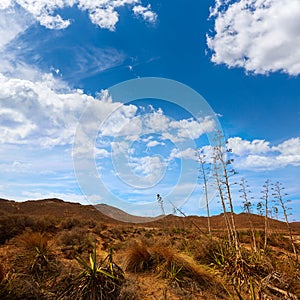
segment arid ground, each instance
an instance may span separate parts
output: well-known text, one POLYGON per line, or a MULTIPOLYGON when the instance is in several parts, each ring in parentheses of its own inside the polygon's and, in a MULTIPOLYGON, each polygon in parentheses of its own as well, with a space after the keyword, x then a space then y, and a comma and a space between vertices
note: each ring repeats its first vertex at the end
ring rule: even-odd
POLYGON ((291 223, 292 241, 286 223, 271 219, 267 221, 268 226, 266 232, 264 217, 257 215, 248 215, 244 213, 234 216, 238 234, 238 244, 231 244, 227 234, 224 215, 210 217, 212 232, 210 237, 208 233, 207 218, 194 216, 184 217, 170 216, 142 223, 143 219, 131 217, 131 221, 135 221, 140 223, 128 223, 117 221, 108 216, 117 213, 114 208, 106 206, 106 216, 94 207, 66 202, 58 199, 18 202, 1 199, 0 207, 0 299, 183 299, 300 299, 300 265, 296 255, 300 252, 300 223, 291 223), (250 216, 255 237, 255 246, 249 224, 250 216))

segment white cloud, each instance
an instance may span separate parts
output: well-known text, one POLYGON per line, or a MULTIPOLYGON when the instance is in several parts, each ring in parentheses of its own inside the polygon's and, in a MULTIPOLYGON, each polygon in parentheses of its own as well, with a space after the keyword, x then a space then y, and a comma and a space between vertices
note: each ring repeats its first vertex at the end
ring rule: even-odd
POLYGON ((155 147, 159 145, 163 146, 166 144, 163 142, 159 142, 155 140, 151 140, 153 141, 149 141, 147 145, 147 147, 151 147, 149 148, 154 147, 155 147))
POLYGON ((60 0, 37 0, 39 1, 33 0, 15 0, 11 1, 11 5, 18 5, 22 7, 26 12, 28 12, 43 26, 50 29, 62 29, 67 27, 71 24, 69 20, 63 20, 60 15, 52 16, 55 10, 64 8, 67 4, 66 1, 60 0))
POLYGON ((83 141, 87 142, 88 134, 93 127, 100 126, 101 122, 113 111, 119 107, 110 123, 111 129, 110 134, 115 135, 134 114, 137 108, 133 105, 127 106, 122 105, 119 103, 113 103, 104 92, 101 96, 103 98, 97 100, 93 97, 85 94, 80 90, 70 90, 59 81, 54 79, 51 75, 47 74, 41 75, 41 79, 35 82, 21 79, 9 78, 0 73, 0 143, 24 144, 37 145, 41 147, 51 147, 61 145, 72 145, 75 132, 81 115, 89 104, 96 101, 99 109, 95 111, 97 123, 90 124, 86 124, 86 130, 83 137, 83 141))
POLYGON ((5 173, 26 173, 28 174, 32 168, 32 164, 27 162, 19 161, 15 160, 13 161, 4 163, 0 163, 0 167, 2 172, 5 173))
POLYGON ((167 130, 169 126, 170 120, 167 116, 165 116, 163 111, 160 109, 156 110, 158 111, 154 111, 148 114, 147 114, 143 117, 145 126, 149 132, 163 132, 167 130))
POLYGON ((258 170, 272 170, 289 166, 300 166, 300 138, 292 138, 283 142, 276 146, 270 146, 270 143, 263 140, 246 141, 238 137, 233 138, 229 139, 228 143, 228 147, 232 149, 232 152, 235 157, 235 167, 239 169, 258 170))
POLYGON ((113 142, 111 143, 112 149, 113 154, 117 156, 121 154, 125 154, 125 155, 127 154, 128 156, 129 147, 128 143, 123 141, 119 142, 113 142))
POLYGON ((233 138, 229 138, 228 141, 228 149, 232 149, 233 153, 240 156, 248 154, 258 154, 265 153, 271 151, 270 144, 270 143, 264 140, 256 140, 258 139, 251 141, 243 140, 243 139, 239 137, 235 137, 233 138))
POLYGON ((111 113, 105 121, 101 128, 101 134, 105 136, 114 136, 112 137, 122 136, 139 135, 141 132, 141 122, 139 118, 135 117, 135 114, 137 110, 137 107, 133 105, 128 105, 125 110, 123 105, 116 110, 111 113))
POLYGON ((99 148, 96 148, 95 151, 95 155, 97 159, 102 158, 109 157, 110 155, 110 154, 107 150, 99 148))
MULTIPOLYGON (((99 27, 108 29, 112 31, 115 30, 115 26, 119 20, 119 16, 117 12, 115 11, 113 7, 101 8, 94 7, 89 10, 89 16, 92 23, 98 25, 99 27)), ((92 3, 94 2, 89 2, 92 3)))
MULTIPOLYGON (((215 121, 209 117, 200 118, 197 120, 191 119, 173 120, 169 117, 165 115, 162 109, 152 110, 150 113, 142 114, 136 117, 137 107, 129 105, 125 111, 123 108, 121 110, 117 109, 107 118, 101 129, 101 134, 106 136, 123 137, 127 140, 139 140, 138 136, 145 134, 159 134, 161 135, 160 139, 165 140, 170 140, 173 142, 182 142, 186 140, 199 138, 202 135, 211 132, 215 129, 215 121)), ((152 141, 150 137, 149 140, 142 139, 142 141, 148 143, 148 147, 154 147, 158 145, 164 145, 164 142, 152 141)))
MULTIPOLYGON (((46 199, 57 198, 62 200, 71 202, 80 203, 84 205, 86 205, 90 204, 85 198, 83 195, 68 193, 48 192, 24 192, 20 198, 20 200, 33 200, 46 199)), ((100 196, 94 196, 99 200, 100 200, 100 196)))
POLYGON ((196 160, 196 150, 191 148, 188 148, 184 150, 180 151, 178 149, 174 148, 171 152, 170 156, 170 160, 175 159, 173 158, 187 159, 196 160))
POLYGON ((32 25, 33 19, 29 17, 26 13, 20 9, 16 8, 4 9, 5 8, 4 4, 6 3, 8 7, 11 4, 8 2, 3 2, 5 3, 0 2, 0 49, 10 42, 15 38, 22 32, 26 30, 31 23, 32 25))
POLYGON ((273 148, 277 150, 283 155, 287 156, 291 155, 298 156, 300 155, 300 138, 292 138, 280 144, 276 147, 273 148))
POLYGON ((55 81, 52 76, 42 76, 41 80, 36 82, 25 80, 9 78, 0 74, 0 100, 1 104, 0 108, 1 120, 1 124, 0 139, 1 143, 26 144, 38 145, 44 147, 49 147, 57 145, 71 144, 78 120, 88 101, 92 101, 92 97, 80 93, 76 91, 71 91, 64 93, 59 92, 54 89, 55 81))
POLYGON ((0 3, 0 9, 4 9, 8 8, 11 4, 11 1, 13 0, 2 0, 0 3))
POLYGON ((229 67, 242 67, 248 72, 252 72, 258 74, 264 74, 279 71, 292 75, 298 75, 300 71, 300 2, 297 0, 243 0, 235 2, 224 0, 218 0, 215 7, 211 9, 211 15, 215 20, 215 32, 207 37, 207 42, 208 46, 213 52, 211 60, 218 64, 224 63, 229 67))
POLYGON ((257 170, 257 171, 262 170, 262 171, 266 170, 275 169, 282 166, 283 165, 279 163, 281 162, 277 160, 276 157, 270 157, 262 155, 249 155, 241 159, 236 159, 235 164, 235 165, 238 169, 242 169, 257 170))
POLYGON ((37 19, 40 23, 43 27, 44 26, 49 29, 54 29, 58 30, 66 28, 71 24, 70 20, 63 20, 61 16, 59 15, 54 16, 46 15, 40 15, 42 16, 38 16, 37 19))
POLYGON ((119 16, 117 9, 126 5, 131 6, 135 15, 141 15, 145 21, 153 23, 157 20, 157 15, 151 11, 151 5, 144 7, 140 5, 141 1, 139 0, 92 0, 94 1, 86 0, 10 0, 2 0, 0 6, 0 10, 8 9, 12 7, 20 6, 27 12, 31 14, 41 25, 49 29, 58 29, 56 30, 67 28, 71 23, 72 21, 63 19, 61 15, 55 13, 55 11, 68 7, 76 6, 80 9, 88 12, 91 22, 102 28, 105 28, 113 31, 119 20, 119 16))
MULTIPOLYGON (((144 185, 148 187, 153 186, 161 180, 165 170, 166 164, 163 159, 157 156, 147 156, 143 157, 131 157, 129 162, 129 166, 133 171, 136 176, 132 176, 131 180, 133 181, 133 185, 139 184, 142 186, 144 185), (134 178, 136 178, 134 182, 133 180, 134 178)), ((126 179, 126 174, 125 177, 126 179)))
POLYGON ((157 19, 157 14, 152 11, 151 10, 151 6, 152 5, 148 4, 147 7, 141 6, 143 5, 138 5, 133 7, 133 11, 135 15, 140 16, 146 21, 150 22, 151 23, 155 23, 157 19))
POLYGON ((173 121, 170 123, 170 127, 174 129, 177 129, 177 134, 176 136, 180 139, 185 139, 187 138, 192 139, 196 139, 200 137, 202 135, 209 132, 213 131, 215 128, 215 124, 214 120, 209 117, 205 117, 204 119, 192 120, 194 119, 185 119, 177 121, 173 121))

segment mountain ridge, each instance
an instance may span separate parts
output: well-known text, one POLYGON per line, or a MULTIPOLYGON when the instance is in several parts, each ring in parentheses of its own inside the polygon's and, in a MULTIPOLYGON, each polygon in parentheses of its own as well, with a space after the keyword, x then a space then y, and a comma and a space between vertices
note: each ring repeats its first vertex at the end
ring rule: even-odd
MULTIPOLYGON (((207 217, 193 215, 185 217, 171 215, 154 217, 146 217, 131 215, 118 208, 102 203, 95 205, 86 205, 74 202, 67 201, 57 198, 50 198, 34 200, 31 199, 19 202, 14 200, 0 198, 0 216, 14 215, 18 214, 24 215, 43 216, 52 215, 56 217, 79 217, 89 219, 93 219, 93 218, 109 223, 130 223, 143 224, 146 226, 165 226, 166 223, 173 224, 182 222, 186 225, 193 226, 193 223, 203 228, 207 228, 207 217)), ((224 214, 210 216, 212 228, 220 230, 225 228, 224 214)), ((239 214, 235 214, 236 223, 239 228, 245 229, 249 228, 248 218, 246 213, 241 213, 239 214)), ((264 225, 264 217, 256 214, 251 214, 253 224, 258 229, 262 229, 264 225)), ((274 229, 286 230, 286 226, 285 222, 272 219, 268 219, 274 229)), ((300 222, 291 222, 292 229, 300 230, 300 222)))

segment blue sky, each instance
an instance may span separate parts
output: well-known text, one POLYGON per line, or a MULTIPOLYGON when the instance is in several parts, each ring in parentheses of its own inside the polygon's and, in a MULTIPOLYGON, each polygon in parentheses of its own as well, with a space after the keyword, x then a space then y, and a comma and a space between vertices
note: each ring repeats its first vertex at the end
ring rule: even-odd
MULTIPOLYGON (((219 121, 232 150, 238 174, 234 180, 247 179, 258 202, 265 179, 282 182, 289 194, 294 219, 300 220, 300 94, 299 90, 300 82, 300 3, 296 0, 185 1, 183 6, 182 1, 124 0, 41 0, 37 1, 1 0, 0 8, 0 197, 18 200, 58 197, 65 200, 86 203, 103 202, 114 205, 133 213, 154 214, 159 212, 155 196, 158 192, 166 199, 170 198, 188 214, 205 214, 201 201, 201 188, 197 183, 197 165, 194 160, 194 148, 208 145, 208 136, 219 121), (149 77, 166 78, 183 84, 203 96, 215 114, 201 115, 205 100, 195 103, 200 107, 191 112, 162 99, 145 98, 127 104, 109 94, 111 87, 128 80, 149 77), (86 120, 80 119, 87 107, 92 107, 97 102, 97 114, 91 110, 86 120), (88 164, 85 156, 91 146, 94 160, 88 164), (95 182, 89 178, 91 166, 96 166, 95 182), (77 165, 74 159, 83 162, 77 165), (83 155, 83 161, 76 155, 83 155)), ((211 199, 212 213, 221 213, 217 199, 211 199)), ((237 212, 242 207, 237 188, 234 194, 237 212)), ((189 105, 198 100, 181 99, 189 105)))

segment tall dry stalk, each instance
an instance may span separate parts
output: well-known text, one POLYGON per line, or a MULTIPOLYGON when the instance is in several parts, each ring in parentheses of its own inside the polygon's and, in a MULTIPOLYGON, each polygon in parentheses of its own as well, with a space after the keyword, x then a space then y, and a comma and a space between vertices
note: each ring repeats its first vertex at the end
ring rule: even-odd
POLYGON ((288 219, 288 215, 287 211, 288 209, 286 205, 289 200, 284 200, 283 197, 289 195, 286 193, 282 193, 284 189, 284 188, 280 182, 276 182, 276 183, 273 188, 274 192, 273 194, 274 198, 278 200, 282 208, 284 216, 285 221, 287 225, 288 230, 291 243, 295 258, 298 263, 298 256, 294 240, 291 227, 288 219))
MULTIPOLYGON (((240 247, 237 230, 235 222, 234 211, 233 200, 231 190, 231 184, 229 180, 231 176, 236 174, 235 170, 232 168, 232 164, 233 160, 229 158, 229 154, 231 153, 231 149, 226 149, 226 147, 222 145, 222 139, 224 138, 219 132, 217 136, 218 145, 214 147, 214 158, 218 164, 219 168, 216 173, 219 173, 221 178, 222 189, 224 189, 226 198, 228 202, 230 211, 230 224, 232 231, 232 236, 235 247, 238 255, 241 256, 240 247)), ((224 197, 224 192, 223 195, 224 197)))
POLYGON ((228 235, 228 240, 230 244, 233 242, 233 232, 232 227, 229 220, 226 205, 226 201, 225 196, 223 192, 222 182, 220 177, 217 162, 217 160, 214 156, 213 160, 214 176, 218 192, 221 202, 224 216, 225 223, 228 235))
POLYGON ((268 233, 268 222, 269 204, 269 199, 270 185, 270 181, 268 178, 265 182, 264 186, 263 184, 263 189, 262 193, 263 195, 261 198, 263 201, 262 205, 261 205, 264 211, 264 249, 265 251, 267 247, 268 233))
POLYGON ((164 229, 166 232, 167 226, 166 215, 164 207, 164 202, 162 196, 159 194, 157 194, 157 201, 161 209, 163 215, 164 223, 164 229))
POLYGON ((255 235, 255 231, 252 220, 251 215, 252 215, 251 210, 252 204, 249 199, 248 194, 251 191, 247 190, 249 187, 246 181, 243 177, 240 184, 241 188, 240 192, 242 193, 241 198, 244 199, 243 203, 243 207, 247 214, 249 224, 252 235, 253 244, 253 248, 254 252, 257 252, 257 248, 255 235))
POLYGON ((198 156, 198 161, 200 165, 200 177, 202 178, 203 182, 203 187, 205 198, 206 205, 207 221, 208 230, 210 239, 212 239, 212 233, 210 219, 209 201, 208 196, 208 185, 207 168, 206 163, 207 165, 206 159, 206 155, 202 152, 204 151, 197 152, 198 156))

